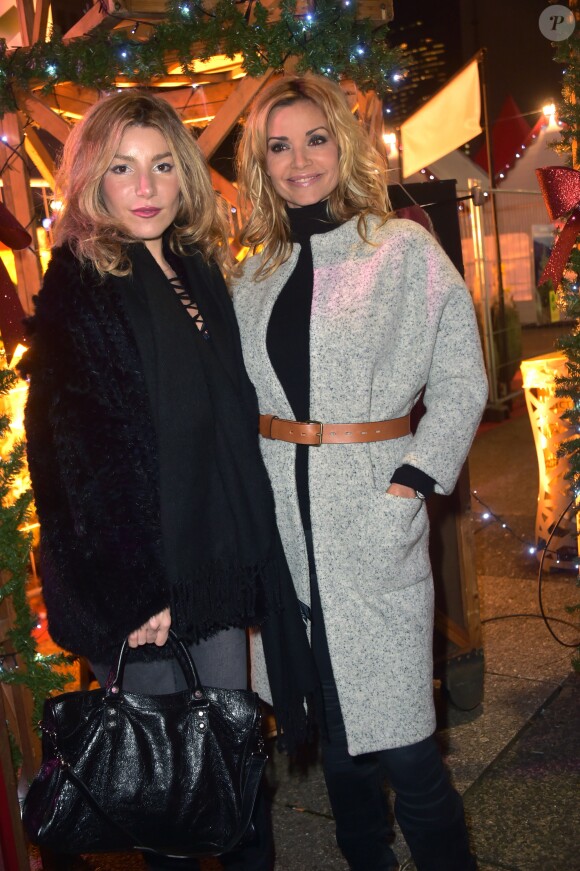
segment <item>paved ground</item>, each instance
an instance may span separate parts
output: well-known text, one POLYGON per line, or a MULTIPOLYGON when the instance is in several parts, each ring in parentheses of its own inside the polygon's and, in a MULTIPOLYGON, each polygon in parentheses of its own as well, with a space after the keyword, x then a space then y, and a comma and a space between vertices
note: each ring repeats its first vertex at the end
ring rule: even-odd
MULTIPOLYGON (((537 491, 537 467, 530 425, 518 402, 509 421, 482 431, 475 441, 470 460, 472 486, 513 531, 482 518, 483 508, 474 501, 474 526, 485 652, 484 702, 470 713, 459 712, 440 700, 442 719, 447 725, 439 734, 454 781, 464 795, 473 843, 482 871, 580 871, 578 800, 580 792, 579 679, 571 672, 571 649, 560 646, 538 616, 537 561, 516 536, 533 540, 537 491)), ((334 843, 333 823, 319 766, 315 762, 306 771, 290 766, 285 758, 273 753, 267 776, 273 792, 273 817, 278 853, 276 871, 348 871, 334 843)), ((573 574, 558 574, 544 577, 543 592, 547 612, 560 620, 571 621, 565 607, 580 601, 580 592, 573 574)), ((142 871, 141 859, 135 856, 100 856, 77 861, 69 871, 142 871)), ((524 357, 549 351, 560 328, 524 331, 524 357)), ((569 643, 578 638, 578 631, 563 623, 552 623, 553 630, 569 643)), ((400 837, 394 846, 402 862, 409 854, 400 837)), ((218 865, 207 861, 203 871, 214 871, 218 865)))

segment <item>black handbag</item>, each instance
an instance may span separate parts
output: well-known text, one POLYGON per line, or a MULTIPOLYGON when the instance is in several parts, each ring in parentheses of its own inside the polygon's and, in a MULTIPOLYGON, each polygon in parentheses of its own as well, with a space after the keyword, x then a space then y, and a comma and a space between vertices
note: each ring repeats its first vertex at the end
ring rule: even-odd
POLYGON ((230 852, 249 829, 253 808, 265 762, 258 697, 253 692, 202 687, 193 661, 186 646, 170 631, 169 641, 186 677, 188 689, 171 695, 149 696, 122 691, 123 672, 129 649, 125 640, 104 689, 61 694, 45 701, 42 724, 42 767, 29 788, 23 807, 23 824, 32 843, 63 853, 86 853, 137 850, 192 857, 230 852))

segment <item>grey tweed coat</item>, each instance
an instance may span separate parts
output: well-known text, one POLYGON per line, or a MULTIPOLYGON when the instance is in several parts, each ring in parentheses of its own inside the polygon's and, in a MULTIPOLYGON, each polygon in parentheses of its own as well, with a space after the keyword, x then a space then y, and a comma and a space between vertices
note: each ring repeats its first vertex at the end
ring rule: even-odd
MULTIPOLYGON (((357 445, 326 445, 309 449, 309 486, 315 559, 329 648, 351 755, 412 744, 432 734, 435 726, 432 685, 433 587, 428 552, 428 518, 424 502, 385 494, 393 471, 404 462, 416 466, 435 479, 437 493, 451 492, 472 441, 488 394, 473 305, 465 284, 437 242, 415 222, 393 218, 380 228, 374 221, 369 244, 360 240, 356 218, 330 232, 312 237, 314 280, 310 333, 310 418, 326 422, 361 422, 396 418, 409 413, 423 390, 426 410, 415 435, 385 442, 357 445)), ((296 264, 300 246, 295 245, 290 259, 265 281, 253 281, 260 255, 247 261, 244 273, 233 292, 247 370, 257 389, 260 411, 292 419, 290 406, 269 360, 265 339, 273 305, 296 264)), ((261 448, 273 486, 280 532, 299 599, 309 603, 309 571, 295 483, 295 446, 261 438, 261 448)), ((255 690, 269 700, 269 691, 258 632, 253 639, 252 678, 255 690)))

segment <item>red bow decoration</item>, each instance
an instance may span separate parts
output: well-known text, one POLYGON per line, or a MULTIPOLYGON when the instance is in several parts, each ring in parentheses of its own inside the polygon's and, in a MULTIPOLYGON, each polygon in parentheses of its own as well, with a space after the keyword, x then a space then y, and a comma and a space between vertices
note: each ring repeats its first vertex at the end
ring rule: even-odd
POLYGON ((554 283, 555 288, 561 282, 564 270, 573 247, 580 232, 580 172, 570 168, 553 166, 536 169, 539 184, 547 210, 552 221, 559 219, 571 212, 564 227, 556 239, 552 252, 540 278, 540 284, 550 280, 554 283))

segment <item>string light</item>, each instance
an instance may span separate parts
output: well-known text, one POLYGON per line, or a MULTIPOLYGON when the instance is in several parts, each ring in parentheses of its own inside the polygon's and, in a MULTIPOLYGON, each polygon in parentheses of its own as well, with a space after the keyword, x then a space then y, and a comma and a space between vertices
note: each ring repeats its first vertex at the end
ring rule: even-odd
MULTIPOLYGON (((257 15, 257 20, 243 14, 245 26, 241 28, 238 2, 211 3, 211 10, 192 0, 178 0, 169 4, 161 21, 155 23, 153 33, 146 32, 141 40, 134 37, 140 22, 130 16, 125 40, 119 30, 100 32, 99 50, 94 49, 92 42, 81 38, 64 41, 56 36, 34 45, 34 55, 27 46, 16 52, 0 50, 0 114, 17 110, 17 95, 44 86, 52 87, 63 82, 84 86, 89 82, 98 90, 111 91, 117 87, 116 78, 130 74, 136 83, 155 84, 157 79, 166 77, 165 66, 168 51, 177 54, 184 75, 195 78, 195 58, 212 56, 218 43, 225 41, 229 51, 242 55, 244 72, 255 79, 290 55, 296 58, 304 72, 331 69, 333 79, 340 73, 351 79, 365 93, 371 86, 382 97, 393 86, 392 75, 395 71, 402 75, 400 50, 387 45, 383 25, 373 26, 376 19, 366 18, 352 0, 317 0, 316 5, 296 16, 282 3, 283 27, 279 18, 257 15), (326 35, 333 32, 333 39, 329 42, 326 35)), ((247 13, 251 6, 245 0, 247 13)))
POLYGON ((545 551, 557 557, 556 562, 559 562, 559 552, 556 550, 549 550, 544 547, 535 545, 526 538, 518 533, 505 521, 503 517, 495 512, 481 499, 476 490, 472 490, 471 494, 474 499, 484 509, 480 516, 483 521, 487 521, 491 520, 524 545, 528 553, 532 555, 545 551))

